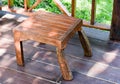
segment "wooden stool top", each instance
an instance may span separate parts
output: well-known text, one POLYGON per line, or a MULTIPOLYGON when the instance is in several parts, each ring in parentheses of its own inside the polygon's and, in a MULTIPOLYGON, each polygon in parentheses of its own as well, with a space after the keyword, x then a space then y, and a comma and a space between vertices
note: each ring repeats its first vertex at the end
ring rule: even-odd
POLYGON ((33 40, 44 43, 50 44, 56 46, 60 48, 63 48, 71 37, 75 34, 76 31, 81 30, 82 20, 67 16, 62 14, 58 14, 50 13, 42 11, 41 11, 34 13, 32 16, 22 23, 15 28, 14 27, 14 31, 19 32, 20 32, 21 36, 21 40, 26 40, 28 39, 33 40))

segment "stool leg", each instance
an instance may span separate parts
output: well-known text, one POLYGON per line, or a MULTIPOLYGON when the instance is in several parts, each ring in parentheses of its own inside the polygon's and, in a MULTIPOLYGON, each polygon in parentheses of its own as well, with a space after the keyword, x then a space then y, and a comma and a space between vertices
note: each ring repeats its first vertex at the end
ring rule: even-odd
POLYGON ((72 78, 72 74, 68 66, 65 58, 64 57, 63 53, 63 49, 56 48, 58 49, 56 49, 57 53, 58 60, 60 67, 61 71, 64 79, 67 80, 72 80, 73 76, 72 78))
POLYGON ((80 41, 84 50, 84 55, 89 57, 92 56, 92 52, 88 39, 83 30, 79 30, 81 31, 78 31, 80 41))
POLYGON ((17 64, 21 66, 24 66, 24 62, 23 51, 22 41, 20 41, 20 33, 16 32, 14 32, 14 41, 16 53, 16 56, 17 64))

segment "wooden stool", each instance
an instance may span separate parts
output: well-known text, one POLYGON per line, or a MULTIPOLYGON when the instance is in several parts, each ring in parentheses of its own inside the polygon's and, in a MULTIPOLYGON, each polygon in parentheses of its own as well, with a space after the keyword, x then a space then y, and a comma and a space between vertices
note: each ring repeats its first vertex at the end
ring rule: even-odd
POLYGON ((16 52, 17 64, 23 66, 24 64, 23 49, 22 45, 22 41, 27 40, 32 40, 43 43, 50 44, 54 46, 56 46, 56 48, 58 60, 63 77, 66 80, 70 80, 72 79, 72 75, 65 58, 64 57, 63 51, 67 44, 70 38, 78 31, 79 36, 84 50, 85 56, 91 56, 91 49, 88 41, 87 38, 81 28, 82 22, 82 20, 71 17, 64 15, 60 15, 52 13, 45 12, 41 11, 39 11, 32 15, 32 16, 22 23, 15 28, 13 29, 14 35, 15 46, 16 52))

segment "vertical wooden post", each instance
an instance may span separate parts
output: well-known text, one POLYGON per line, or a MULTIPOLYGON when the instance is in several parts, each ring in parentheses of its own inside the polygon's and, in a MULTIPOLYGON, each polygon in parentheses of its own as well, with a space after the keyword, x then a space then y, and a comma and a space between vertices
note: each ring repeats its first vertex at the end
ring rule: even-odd
POLYGON ((30 0, 24 0, 24 8, 26 12, 30 7, 30 0))
POLYGON ((2 1, 0 0, 0 10, 2 10, 2 1))
POLYGON ((13 7, 14 7, 14 0, 8 0, 8 8, 10 12, 16 12, 13 7))
POLYGON ((72 10, 72 15, 70 15, 74 17, 75 16, 76 4, 76 0, 72 0, 71 4, 72 2, 72 8, 71 12, 72 10))
POLYGON ((113 8, 113 12, 111 26, 110 38, 111 39, 109 40, 120 41, 120 0, 114 0, 113 8))
POLYGON ((92 0, 92 4, 91 13, 91 19, 90 24, 93 25, 94 25, 95 21, 96 9, 96 0, 92 0))
POLYGON ((13 8, 14 2, 14 0, 8 0, 8 6, 9 10, 11 8, 13 8))

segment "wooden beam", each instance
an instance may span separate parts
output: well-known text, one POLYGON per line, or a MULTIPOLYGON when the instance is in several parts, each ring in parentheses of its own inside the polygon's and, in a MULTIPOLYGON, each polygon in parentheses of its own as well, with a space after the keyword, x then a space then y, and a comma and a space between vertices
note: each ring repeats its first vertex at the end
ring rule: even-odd
POLYGON ((26 12, 29 8, 30 6, 30 0, 24 0, 24 8, 26 12))
POLYGON ((56 4, 63 14, 65 14, 69 16, 71 16, 71 15, 64 5, 62 4, 60 0, 53 0, 55 4, 56 4))
POLYGON ((8 10, 11 12, 16 12, 14 9, 14 0, 8 0, 8 10))
POLYGON ((89 23, 91 22, 83 21, 83 26, 90 28, 100 29, 101 30, 110 31, 110 25, 103 24, 99 23, 94 23, 96 24, 92 25, 89 23))
POLYGON ((119 41, 120 41, 120 0, 114 0, 113 9, 112 21, 111 26, 110 39, 110 40, 119 41))
POLYGON ((38 7, 38 3, 39 5, 41 1, 44 1, 42 0, 36 0, 36 1, 28 10, 29 12, 33 10, 31 9, 34 9, 37 5, 38 7))
POLYGON ((13 8, 14 2, 14 0, 8 0, 8 7, 9 9, 13 8))
POLYGON ((91 13, 91 19, 90 23, 92 26, 95 22, 96 9, 96 0, 92 0, 92 4, 91 13))
POLYGON ((0 10, 2 10, 2 1, 0 0, 0 10))
POLYGON ((76 4, 76 0, 72 0, 71 4, 72 2, 72 15, 70 15, 74 17, 75 16, 76 4))

